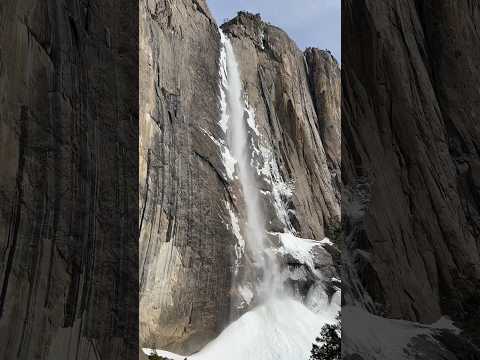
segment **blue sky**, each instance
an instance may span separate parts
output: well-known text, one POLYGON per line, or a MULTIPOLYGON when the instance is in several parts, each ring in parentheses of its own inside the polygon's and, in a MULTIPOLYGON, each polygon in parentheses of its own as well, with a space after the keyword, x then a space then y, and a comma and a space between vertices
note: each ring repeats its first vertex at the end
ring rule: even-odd
POLYGON ((263 19, 285 30, 296 42, 301 49, 311 46, 330 50, 339 61, 341 54, 341 0, 207 0, 208 5, 220 26, 226 20, 234 17, 239 10, 245 10, 254 13, 260 13, 263 19))

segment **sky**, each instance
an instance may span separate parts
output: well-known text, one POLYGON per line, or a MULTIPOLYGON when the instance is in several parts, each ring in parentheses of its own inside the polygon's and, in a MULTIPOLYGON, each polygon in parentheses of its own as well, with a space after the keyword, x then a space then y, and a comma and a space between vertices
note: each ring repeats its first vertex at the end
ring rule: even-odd
POLYGON ((330 50, 339 61, 341 57, 341 0, 207 0, 208 6, 215 17, 218 24, 222 24, 225 20, 234 17, 238 11, 245 10, 254 13, 260 13, 263 20, 281 28, 286 31, 302 50, 311 46, 330 50))

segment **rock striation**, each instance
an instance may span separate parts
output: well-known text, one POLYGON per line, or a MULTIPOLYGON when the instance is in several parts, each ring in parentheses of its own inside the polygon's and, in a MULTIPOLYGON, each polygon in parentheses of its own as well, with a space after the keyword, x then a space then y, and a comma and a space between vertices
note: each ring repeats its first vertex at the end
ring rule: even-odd
POLYGON ((103 1, 101 7, 89 1, 5 1, 0 4, 0 320, 0 359, 103 359, 136 358, 138 354, 138 300, 137 296, 138 248, 138 182, 136 165, 138 161, 138 49, 136 45, 138 22, 130 15, 137 13, 138 6, 124 2, 119 8, 117 1, 103 1))
MULTIPOLYGON (((249 258, 237 259, 238 239, 232 225, 232 215, 242 222, 245 216, 244 205, 239 200, 239 185, 229 176, 219 143, 223 135, 221 126, 220 61, 221 37, 217 26, 204 2, 187 0, 163 1, 140 1, 140 252, 140 346, 187 354, 195 352, 221 332, 227 324, 248 310, 249 306, 237 307, 241 295, 235 286, 238 276, 247 281, 259 275, 247 271, 249 258)), ((287 222, 299 237, 322 240, 328 227, 340 221, 339 188, 339 152, 334 141, 340 130, 339 104, 340 84, 338 63, 327 53, 311 48, 304 54, 282 30, 263 22, 259 16, 241 12, 238 16, 222 26, 223 31, 231 40, 240 69, 246 102, 254 115, 258 141, 256 150, 275 162, 278 180, 295 190, 279 199, 287 211, 286 219, 279 216, 272 199, 272 184, 263 181, 259 174, 267 217, 267 230, 273 233, 281 231, 287 222)))
POLYGON ((140 149, 139 177, 140 231, 140 342, 143 347, 160 348, 182 353, 193 353, 215 336, 228 323, 230 315, 230 288, 234 258, 235 237, 224 224, 230 219, 224 202, 230 198, 223 166, 216 145, 208 135, 219 137, 221 130, 217 124, 220 117, 219 98, 219 59, 220 37, 217 27, 204 2, 187 0, 163 1, 140 1, 140 149))
POLYGON ((305 58, 308 65, 307 72, 313 101, 318 120, 320 134, 327 159, 327 163, 330 170, 333 175, 334 187, 336 192, 340 191, 341 175, 341 80, 340 68, 335 58, 328 51, 324 51, 314 48, 308 48, 305 52, 305 58))
POLYGON ((342 195, 342 209, 347 241, 348 266, 355 269, 358 277, 349 279, 345 296, 348 302, 363 304, 371 311, 387 317, 429 323, 436 321, 443 315, 451 316, 468 334, 473 319, 478 319, 480 267, 479 237, 480 223, 480 208, 478 180, 480 131, 477 122, 480 97, 478 90, 480 51, 478 46, 480 9, 478 1, 453 2, 441 1, 435 3, 414 1, 390 2, 343 0, 342 5, 343 46, 342 81, 342 180, 344 187, 342 195))

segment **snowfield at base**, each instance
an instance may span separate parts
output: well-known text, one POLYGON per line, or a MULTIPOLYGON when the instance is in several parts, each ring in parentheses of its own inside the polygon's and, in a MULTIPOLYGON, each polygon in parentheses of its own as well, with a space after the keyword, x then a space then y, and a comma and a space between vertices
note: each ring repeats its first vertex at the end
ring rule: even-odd
MULTIPOLYGON (((300 302, 289 298, 282 299, 271 299, 246 313, 227 327, 218 337, 204 347, 200 352, 187 357, 190 360, 217 360, 221 359, 236 360, 305 360, 309 358, 311 348, 316 336, 318 336, 323 325, 327 323, 334 323, 336 314, 341 309, 337 303, 333 303, 321 312, 315 314, 300 302)), ((185 357, 167 352, 157 351, 159 355, 165 356, 173 360, 183 360, 185 357)), ((143 349, 147 353, 152 353, 151 349, 143 349)))

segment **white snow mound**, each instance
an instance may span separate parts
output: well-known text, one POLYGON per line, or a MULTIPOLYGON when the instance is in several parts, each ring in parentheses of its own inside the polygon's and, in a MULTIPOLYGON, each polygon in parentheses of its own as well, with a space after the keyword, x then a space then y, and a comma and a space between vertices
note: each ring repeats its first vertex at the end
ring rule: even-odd
MULTIPOLYGON (((208 344, 198 353, 188 356, 188 360, 217 360, 221 359, 238 360, 281 360, 308 359, 313 342, 324 324, 334 322, 336 314, 340 309, 338 305, 333 303, 321 312, 315 313, 310 310, 302 303, 289 298, 272 299, 246 313, 227 327, 217 338, 208 344)), ((158 350, 157 353, 174 360, 182 360, 186 357, 158 350)), ((149 354, 154 351, 149 349, 149 354)))

